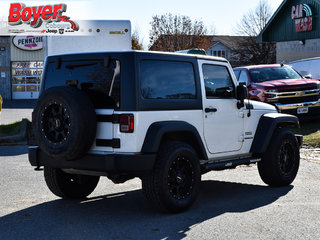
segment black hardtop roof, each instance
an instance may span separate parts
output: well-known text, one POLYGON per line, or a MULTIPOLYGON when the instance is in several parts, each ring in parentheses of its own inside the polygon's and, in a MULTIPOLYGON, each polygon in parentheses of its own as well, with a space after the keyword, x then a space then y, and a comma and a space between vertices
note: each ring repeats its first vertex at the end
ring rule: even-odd
POLYGON ((128 50, 126 51, 113 51, 85 52, 73 53, 54 55, 48 56, 49 60, 51 58, 56 58, 60 57, 65 58, 77 56, 82 57, 86 57, 89 55, 101 55, 110 53, 111 54, 137 54, 143 56, 161 56, 165 58, 178 57, 182 57, 188 59, 198 59, 216 61, 225 62, 229 62, 225 59, 220 57, 215 57, 206 55, 188 54, 172 52, 149 51, 144 51, 128 50))

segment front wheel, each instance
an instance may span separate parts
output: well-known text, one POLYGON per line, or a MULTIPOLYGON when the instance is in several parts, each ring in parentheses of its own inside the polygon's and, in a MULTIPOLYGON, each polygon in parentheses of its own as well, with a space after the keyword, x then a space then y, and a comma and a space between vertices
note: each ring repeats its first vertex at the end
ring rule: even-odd
POLYGON ((198 157, 192 147, 186 144, 177 142, 167 142, 161 146, 157 159, 156 165, 152 173, 147 175, 142 178, 142 186, 147 199, 157 208, 161 211, 174 213, 181 212, 190 207, 197 197, 199 190, 199 186, 201 179, 200 166, 198 157))
POLYGON ((299 148, 298 143, 294 135, 291 131, 283 129, 277 129, 274 133, 270 143, 260 162, 258 162, 258 170, 262 180, 267 184, 271 186, 285 186, 291 184, 294 180, 297 174, 299 168, 300 158, 299 148))
POLYGON ((86 197, 93 192, 97 185, 99 181, 100 176, 93 176, 73 174, 65 173, 60 169, 48 167, 44 167, 44 173, 45 181, 48 187, 52 193, 59 197, 67 199, 82 199, 86 197))

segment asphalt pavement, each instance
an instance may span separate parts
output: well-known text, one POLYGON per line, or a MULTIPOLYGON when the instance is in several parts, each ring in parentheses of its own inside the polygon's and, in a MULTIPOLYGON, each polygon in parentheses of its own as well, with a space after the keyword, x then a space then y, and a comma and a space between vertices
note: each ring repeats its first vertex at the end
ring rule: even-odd
MULTIPOLYGON (((43 176, 43 172, 35 172, 28 162, 27 155, 27 146, 0 146, 0 239, 78 239, 181 239, 295 239, 320 239, 319 221, 320 217, 320 162, 318 150, 309 154, 309 149, 302 149, 303 156, 298 176, 291 186, 279 188, 272 188, 265 185, 260 179, 256 166, 240 167, 234 170, 230 170, 206 173, 202 178, 200 194, 196 202, 187 212, 173 215, 159 213, 151 207, 144 197, 139 179, 134 179, 122 184, 116 185, 106 178, 101 178, 96 190, 85 201, 71 201, 63 200, 53 195, 46 186, 43 176)), ((2 123, 9 123, 26 117, 30 119, 35 102, 13 102, 5 102, 2 114, 2 123)))
POLYGON ((144 197, 139 179, 131 180, 123 184, 115 185, 106 178, 101 178, 96 190, 85 201, 72 201, 62 200, 52 194, 45 185, 43 172, 35 172, 28 162, 26 146, 2 147, 0 149, 0 239, 121 239, 258 239, 320 239, 319 221, 320 207, 320 162, 302 159, 300 169, 297 178, 291 186, 279 188, 272 188, 265 185, 260 179, 256 166, 242 167, 232 170, 213 172, 208 173, 202 177, 201 189, 199 197, 193 206, 186 212, 174 215, 157 213, 148 203, 144 197))
POLYGON ((16 121, 20 121, 24 118, 28 118, 31 122, 31 115, 32 111, 36 104, 36 100, 14 100, 10 101, 8 100, 4 100, 2 108, 0 124, 8 124, 16 121))

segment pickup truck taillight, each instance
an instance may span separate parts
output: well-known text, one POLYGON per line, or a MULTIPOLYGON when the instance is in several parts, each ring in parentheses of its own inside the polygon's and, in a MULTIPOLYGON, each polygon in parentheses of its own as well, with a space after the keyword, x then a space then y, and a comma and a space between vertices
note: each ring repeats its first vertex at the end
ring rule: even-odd
POLYGON ((119 120, 120 128, 120 132, 125 133, 133 133, 134 131, 134 115, 132 114, 121 114, 119 120))

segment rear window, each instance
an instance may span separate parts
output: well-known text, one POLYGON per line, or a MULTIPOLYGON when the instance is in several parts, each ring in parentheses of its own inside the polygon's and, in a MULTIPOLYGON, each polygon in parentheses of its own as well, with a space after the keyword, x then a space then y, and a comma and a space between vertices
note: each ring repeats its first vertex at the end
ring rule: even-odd
POLYGON ((88 60, 62 61, 61 66, 57 69, 57 63, 53 62, 48 65, 45 82, 45 89, 57 86, 71 85, 75 85, 88 93, 97 103, 109 101, 108 105, 112 105, 119 108, 120 102, 120 93, 121 65, 119 60, 112 59, 106 64, 103 59, 100 60, 88 60), (109 97, 107 100, 105 96, 109 97))
POLYGON ((142 60, 140 69, 141 83, 141 88, 142 96, 146 99, 196 99, 196 86, 194 70, 192 63, 186 62, 163 61, 153 60, 142 60))
POLYGON ((251 76, 252 81, 257 83, 262 82, 275 80, 292 79, 301 79, 301 77, 296 71, 289 67, 284 66, 282 67, 269 67, 265 68, 253 69, 249 70, 249 72, 251 76))

